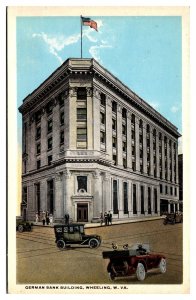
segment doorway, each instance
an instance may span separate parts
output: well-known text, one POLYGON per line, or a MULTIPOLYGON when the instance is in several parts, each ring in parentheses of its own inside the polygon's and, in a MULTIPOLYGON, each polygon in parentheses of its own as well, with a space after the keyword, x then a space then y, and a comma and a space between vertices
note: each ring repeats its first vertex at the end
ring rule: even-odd
POLYGON ((77 222, 88 222, 88 204, 77 204, 77 222))

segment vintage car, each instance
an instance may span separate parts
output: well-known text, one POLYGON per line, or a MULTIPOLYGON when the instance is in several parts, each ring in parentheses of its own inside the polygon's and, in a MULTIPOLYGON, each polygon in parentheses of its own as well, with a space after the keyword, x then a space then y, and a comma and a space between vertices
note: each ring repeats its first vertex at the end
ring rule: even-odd
POLYGON ((182 223, 183 221, 183 214, 180 212, 176 212, 178 213, 168 213, 165 218, 163 222, 165 224, 163 225, 169 224, 182 223))
POLYGON ((71 246, 72 245, 77 245, 87 246, 91 248, 96 248, 100 246, 101 242, 101 237, 97 235, 86 235, 84 231, 84 224, 78 224, 70 223, 72 224, 62 225, 62 224, 54 226, 54 230, 56 239, 55 241, 57 245, 58 248, 62 249, 66 249, 66 248, 71 246))
POLYGON ((32 229, 32 227, 31 223, 30 223, 27 221, 25 221, 20 218, 16 218, 16 230, 20 232, 27 231, 31 231, 32 229))
POLYGON ((166 273, 166 257, 161 254, 157 254, 149 252, 149 245, 137 244, 130 248, 128 245, 124 245, 122 250, 117 250, 117 246, 113 245, 113 251, 104 251, 102 254, 104 259, 108 259, 110 260, 107 267, 107 271, 111 280, 113 280, 118 277, 133 276, 135 273, 137 278, 140 282, 144 280, 149 269, 158 268, 161 273, 166 273))

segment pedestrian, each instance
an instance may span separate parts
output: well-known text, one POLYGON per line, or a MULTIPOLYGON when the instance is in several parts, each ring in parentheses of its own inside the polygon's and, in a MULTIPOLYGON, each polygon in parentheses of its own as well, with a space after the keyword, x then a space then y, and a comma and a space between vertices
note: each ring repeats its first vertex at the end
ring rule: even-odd
POLYGON ((103 223, 103 214, 104 213, 100 212, 100 224, 102 227, 103 223))
POLYGON ((36 224, 38 224, 39 220, 39 216, 38 212, 36 212, 35 219, 36 224))
POLYGON ((108 224, 108 215, 106 211, 104 214, 104 218, 105 226, 109 225, 108 224))
POLYGON ((47 210, 46 215, 46 224, 49 225, 49 212, 47 210))
POLYGON ((44 210, 42 213, 42 220, 43 226, 45 226, 46 218, 46 214, 44 210))
POLYGON ((51 213, 49 216, 49 220, 51 227, 53 224, 53 215, 51 213))
POLYGON ((69 214, 67 213, 66 212, 64 217, 65 219, 65 224, 69 224, 69 214))
POLYGON ((112 215, 111 210, 108 215, 108 225, 112 225, 112 215))

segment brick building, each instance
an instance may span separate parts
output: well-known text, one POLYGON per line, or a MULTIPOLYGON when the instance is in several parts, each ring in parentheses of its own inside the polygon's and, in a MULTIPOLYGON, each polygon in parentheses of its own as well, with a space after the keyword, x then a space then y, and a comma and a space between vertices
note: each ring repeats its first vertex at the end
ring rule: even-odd
POLYGON ((23 118, 23 145, 22 198, 23 207, 28 220, 34 220, 36 211, 40 213, 44 210, 52 213, 56 221, 61 221, 64 217, 65 212, 69 213, 71 218, 75 221, 89 222, 96 219, 102 212, 111 210, 114 219, 118 219, 159 215, 165 211, 179 210, 178 161, 178 139, 179 135, 177 128, 97 62, 93 59, 68 59, 43 82, 40 86, 24 99, 19 109, 23 118))

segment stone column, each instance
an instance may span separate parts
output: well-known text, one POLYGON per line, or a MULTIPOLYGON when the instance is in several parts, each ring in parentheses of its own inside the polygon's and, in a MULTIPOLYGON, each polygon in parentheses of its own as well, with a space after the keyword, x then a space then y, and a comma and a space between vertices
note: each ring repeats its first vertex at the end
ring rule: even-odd
POLYGON ((97 89, 94 88, 93 93, 93 104, 92 102, 93 108, 93 120, 92 122, 93 126, 93 138, 94 150, 100 151, 100 95, 97 89))
POLYGON ((168 213, 172 212, 171 211, 171 205, 168 201, 168 213))
POLYGON ((154 205, 154 187, 151 187, 151 215, 154 215, 155 208, 154 205))
POLYGON ((117 110, 117 162, 118 166, 123 166, 123 162, 122 147, 122 108, 118 103, 117 110))
POLYGON ((157 131, 156 132, 156 172, 157 178, 160 178, 160 174, 159 161, 159 135, 157 131))
POLYGON ((127 112, 127 168, 131 169, 132 171, 132 151, 131 136, 131 113, 129 112, 127 112))
POLYGON ((174 183, 174 150, 173 146, 174 148, 174 143, 172 140, 171 144, 172 150, 172 159, 171 157, 172 165, 172 183, 174 183))
POLYGON ((118 179, 118 201, 119 199, 118 203, 119 213, 119 218, 123 218, 124 214, 124 210, 123 199, 123 181, 120 179, 118 179))
MULTIPOLYGON (((70 150, 75 150, 76 148, 77 131, 76 124, 76 110, 77 92, 77 88, 75 87, 71 87, 69 93, 69 109, 65 116, 65 128, 68 120, 69 122, 70 129, 69 132, 69 142, 70 140, 69 146, 70 150)), ((87 140, 88 138, 88 132, 87 134, 87 140)), ((66 105, 66 102, 65 103, 66 105)))
POLYGON ((168 180, 170 179, 169 176, 169 164, 170 160, 169 155, 169 147, 170 149, 169 144, 169 139, 167 139, 167 176, 166 180, 170 181, 168 180))
POLYGON ((45 109, 42 110, 41 125, 41 166, 46 166, 48 162, 47 161, 47 145, 48 147, 47 142, 47 118, 45 109))
POLYGON ((59 155, 60 147, 60 132, 59 115, 59 104, 55 98, 54 102, 55 104, 53 110, 53 124, 52 128, 53 144, 53 161, 58 159, 59 155))
POLYGON ((62 175, 61 173, 57 173, 55 177, 55 211, 54 209, 55 214, 54 215, 55 219, 62 219, 64 218, 64 214, 63 195, 63 186, 62 175))
POLYGON ((144 212, 145 216, 148 215, 148 187, 145 183, 144 185, 144 212))
POLYGON ((47 197, 48 199, 47 194, 48 188, 47 183, 47 179, 42 179, 40 183, 40 209, 41 213, 44 209, 45 212, 47 209, 47 197))
POLYGON ((141 216, 141 194, 140 183, 138 183, 137 182, 136 187, 137 193, 136 191, 137 195, 137 216, 141 216))
POLYGON ((146 131, 146 122, 143 121, 143 170, 144 174, 147 174, 147 146, 146 131))
POLYGON ((140 172, 140 156, 139 141, 139 120, 135 115, 135 158, 136 172, 140 172))
POLYGON ((165 149, 164 140, 164 136, 162 136, 162 179, 165 179, 165 149))
MULTIPOLYGON (((179 182, 179 178, 178 167, 178 144, 176 141, 176 184, 180 183, 179 182)), ((179 198, 179 188, 177 188, 177 194, 179 198)))
POLYGON ((111 184, 110 175, 107 173, 105 173, 103 177, 103 209, 104 213, 106 211, 112 210, 111 197, 111 184))
POLYGON ((72 217, 72 211, 71 194, 71 174, 69 170, 67 170, 63 172, 64 174, 64 193, 63 197, 64 201, 63 200, 64 206, 64 210, 63 214, 64 216, 66 212, 69 213, 70 217, 71 217, 75 220, 73 215, 72 217))
POLYGON ((133 215, 133 210, 132 195, 132 182, 130 181, 128 181, 128 213, 129 217, 132 217, 133 215))
POLYGON ((35 122, 33 119, 31 122, 30 135, 29 152, 28 156, 29 158, 29 171, 36 169, 36 157, 35 152, 36 148, 35 139, 35 122))
POLYGON ((93 203, 94 201, 93 210, 93 217, 98 217, 100 216, 100 212, 102 212, 104 213, 102 204, 102 180, 101 176, 100 171, 96 170, 93 175, 94 179, 94 194, 93 203))
POLYGON ((153 157, 154 159, 153 154, 153 127, 152 129, 150 125, 150 175, 154 177, 154 164, 153 157))
MULTIPOLYGON (((70 98, 69 96, 69 92, 67 91, 65 92, 64 107, 64 149, 67 150, 70 148, 70 133, 71 127, 70 129, 71 124, 70 119, 71 118, 70 114, 70 102, 72 98, 71 95, 72 95, 70 90, 70 98)), ((74 97, 76 97, 75 95, 74 93, 74 97)), ((74 91, 75 93, 77 92, 75 91, 74 91)), ((76 128, 75 131, 77 130, 76 128)), ((76 134, 75 137, 76 139, 76 134)))
POLYGON ((106 99, 106 153, 108 154, 108 158, 112 161, 112 156, 113 158, 112 151, 112 102, 110 98, 108 96, 106 99))
MULTIPOLYGON (((93 121, 94 123, 93 116, 93 112, 92 95, 92 88, 88 87, 87 88, 87 148, 88 150, 92 150, 93 148, 93 121)), ((99 136, 97 136, 97 139, 99 139, 99 144, 100 142, 100 129, 99 131, 99 136)), ((100 121, 100 115, 99 117, 99 123, 100 121)))

